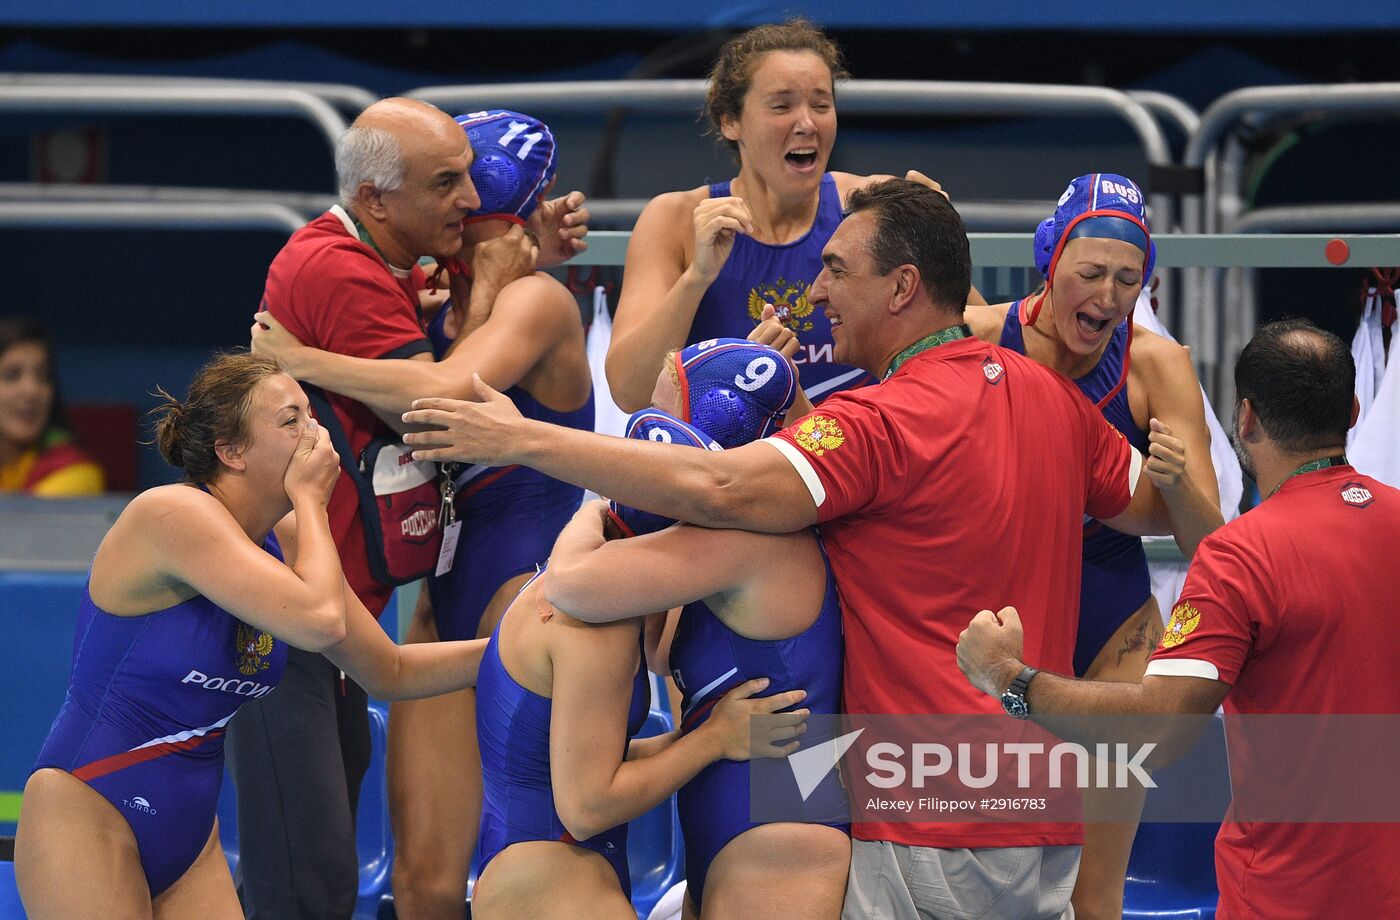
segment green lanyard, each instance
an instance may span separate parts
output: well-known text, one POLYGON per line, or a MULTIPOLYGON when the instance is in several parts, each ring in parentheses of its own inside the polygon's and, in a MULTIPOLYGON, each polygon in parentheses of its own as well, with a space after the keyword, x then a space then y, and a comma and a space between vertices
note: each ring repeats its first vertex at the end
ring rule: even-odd
POLYGON ((905 362, 914 356, 937 346, 961 339, 972 337, 972 332, 968 324, 958 324, 934 332, 920 339, 895 356, 883 379, 887 380, 905 362))
POLYGON ((346 208, 345 212, 350 218, 361 242, 371 248, 392 271, 403 271, 392 264, 382 252, 358 217, 346 208))
POLYGON ((1310 472, 1337 466, 1347 465, 1348 461, 1344 454, 1340 454, 1310 461, 1300 466, 1285 477, 1265 498, 1271 497, 1278 492, 1287 481, 1295 476, 1310 472))

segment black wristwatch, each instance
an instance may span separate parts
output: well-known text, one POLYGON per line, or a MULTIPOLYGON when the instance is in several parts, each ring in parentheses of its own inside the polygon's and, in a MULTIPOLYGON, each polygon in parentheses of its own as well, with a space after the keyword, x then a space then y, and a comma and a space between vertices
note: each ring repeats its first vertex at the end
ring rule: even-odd
POLYGON ((1027 665, 1013 681, 1006 691, 1002 693, 1000 697, 1004 711, 1014 718, 1023 720, 1030 717, 1030 708, 1026 699, 1026 693, 1030 682, 1039 671, 1027 665))

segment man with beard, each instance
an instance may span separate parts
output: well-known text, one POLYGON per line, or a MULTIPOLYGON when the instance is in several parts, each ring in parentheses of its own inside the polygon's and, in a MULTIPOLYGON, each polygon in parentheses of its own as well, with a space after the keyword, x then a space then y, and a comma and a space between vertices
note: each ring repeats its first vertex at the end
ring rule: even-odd
MULTIPOLYGON (((1082 715, 1209 715, 1223 702, 1226 714, 1400 714, 1400 685, 1384 678, 1400 652, 1393 624, 1394 598, 1400 594, 1400 568, 1378 547, 1378 535, 1400 532, 1400 492, 1354 470, 1343 455, 1347 432, 1356 418, 1353 359, 1343 341, 1301 319, 1264 325, 1244 349, 1235 370, 1237 397, 1232 438, 1243 468, 1258 484, 1264 501, 1257 508, 1217 530, 1200 544, 1160 645, 1139 685, 1076 680, 1034 670, 1021 660, 1021 618, 1012 607, 978 613, 959 640, 958 663, 975 687, 999 697, 1016 683, 1024 718, 1082 715)), ((1400 826, 1373 812, 1369 823, 1335 824, 1339 813, 1309 813, 1309 822, 1236 818, 1242 788, 1256 801, 1258 789, 1276 781, 1280 765, 1275 746, 1264 755, 1258 719, 1247 738, 1229 719, 1226 732, 1236 799, 1216 841, 1219 918, 1299 918, 1400 915, 1400 863, 1387 855, 1400 846, 1400 826)), ((1299 810, 1335 794, 1348 783, 1327 781, 1338 776, 1339 748, 1301 733, 1288 744, 1286 773, 1308 779, 1310 793, 1293 804, 1299 810)), ((1357 774, 1354 799, 1368 758, 1355 758, 1342 772, 1357 774)))

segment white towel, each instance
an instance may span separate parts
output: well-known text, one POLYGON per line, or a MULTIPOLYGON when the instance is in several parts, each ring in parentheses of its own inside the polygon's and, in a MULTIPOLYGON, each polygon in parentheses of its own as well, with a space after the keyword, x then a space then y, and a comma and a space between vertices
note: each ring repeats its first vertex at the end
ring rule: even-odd
MULTIPOLYGON (((1153 561, 1149 565, 1151 593, 1157 602, 1160 614, 1165 624, 1169 617, 1170 612, 1181 595, 1189 564, 1185 561, 1153 561)), ((1169 538, 1148 538, 1152 539, 1171 539, 1169 538)))
POLYGON ((586 348, 592 376, 595 408, 595 432, 621 437, 625 435, 626 425, 629 415, 618 408, 612 398, 605 371, 605 361, 611 338, 611 322, 605 288, 599 284, 593 291, 593 319, 587 333, 586 348))
MULTIPOLYGON (((1373 402, 1365 417, 1350 434, 1347 455, 1352 464, 1360 471, 1392 486, 1400 487, 1400 440, 1400 363, 1396 340, 1400 333, 1400 318, 1391 326, 1391 340, 1389 356, 1373 402)), ((1363 370, 1358 367, 1358 379, 1363 370)))
MULTIPOLYGON (((1203 389, 1201 394, 1206 422, 1211 437, 1210 450, 1218 484, 1221 513, 1226 522, 1238 516, 1238 510, 1243 491, 1243 480, 1241 471, 1228 436, 1221 425, 1203 389)), ((1134 319, 1137 324, 1172 341, 1177 341, 1159 320, 1151 308, 1150 294, 1145 283, 1133 313, 1134 319)))
MULTIPOLYGON (((629 416, 616 405, 612 398, 605 371, 605 361, 611 339, 611 320, 605 288, 600 285, 595 287, 593 294, 593 318, 587 332, 586 347, 593 385, 595 420, 595 432, 620 437, 624 437, 629 416)), ((595 492, 585 491, 582 501, 586 502, 599 497, 595 492)))
POLYGON ((1354 336, 1351 348, 1356 370, 1355 392, 1359 405, 1358 427, 1352 429, 1348 439, 1349 443, 1353 440, 1361 422, 1369 412, 1378 392, 1385 371, 1385 355, 1380 318, 1382 299, 1375 288, 1369 288, 1360 323, 1354 336))
POLYGON ((648 920, 679 920, 682 914, 682 907, 686 890, 686 882, 682 880, 667 891, 655 905, 648 916, 648 920))
MULTIPOLYGON (((1228 438, 1202 388, 1201 392, 1206 422, 1211 437, 1210 450, 1217 478, 1222 516, 1227 521, 1236 518, 1243 491, 1242 473, 1228 438)), ((1183 586, 1188 565, 1186 561, 1174 562, 1153 562, 1150 566, 1151 589, 1164 620, 1175 603, 1183 586)), ((1177 341, 1152 311, 1148 288, 1145 283, 1133 313, 1135 323, 1173 341, 1177 341)), ((1170 540, 1170 537, 1148 539, 1170 540)))

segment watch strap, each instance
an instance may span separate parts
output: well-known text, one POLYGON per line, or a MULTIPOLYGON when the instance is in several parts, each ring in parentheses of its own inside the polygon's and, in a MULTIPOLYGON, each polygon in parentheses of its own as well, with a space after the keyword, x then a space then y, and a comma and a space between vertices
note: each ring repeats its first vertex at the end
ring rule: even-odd
POLYGON ((1038 669, 1026 665, 1013 681, 1006 691, 1024 698, 1031 680, 1039 673, 1038 669))

